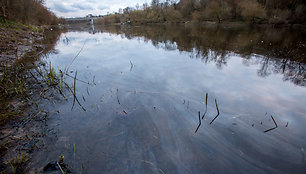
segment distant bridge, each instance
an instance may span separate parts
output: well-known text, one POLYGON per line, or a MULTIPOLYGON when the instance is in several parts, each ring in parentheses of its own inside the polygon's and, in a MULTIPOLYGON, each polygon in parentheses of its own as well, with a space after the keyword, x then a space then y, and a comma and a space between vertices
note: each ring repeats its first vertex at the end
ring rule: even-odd
POLYGON ((70 18, 66 18, 64 19, 68 22, 66 23, 85 23, 89 22, 90 25, 93 25, 94 24, 94 20, 104 18, 102 17, 97 16, 94 16, 90 17, 86 17, 70 18))

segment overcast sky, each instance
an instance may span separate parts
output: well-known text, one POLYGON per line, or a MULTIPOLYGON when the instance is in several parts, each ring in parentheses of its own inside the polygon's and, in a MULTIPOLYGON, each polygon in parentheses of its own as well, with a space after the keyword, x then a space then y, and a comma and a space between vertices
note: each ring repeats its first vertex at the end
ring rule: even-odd
POLYGON ((46 0, 45 3, 46 6, 59 17, 80 17, 85 16, 88 14, 98 15, 102 14, 103 15, 108 13, 106 12, 118 12, 119 7, 120 8, 131 7, 135 7, 138 2, 140 6, 144 3, 148 3, 148 4, 152 1, 150 0, 46 0))

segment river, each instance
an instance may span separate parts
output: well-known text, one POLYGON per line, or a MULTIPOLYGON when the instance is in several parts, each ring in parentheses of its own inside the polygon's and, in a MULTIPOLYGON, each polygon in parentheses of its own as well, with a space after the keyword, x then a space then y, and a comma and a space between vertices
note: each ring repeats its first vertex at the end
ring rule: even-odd
POLYGON ((260 27, 247 28, 241 27, 203 27, 156 25, 152 26, 119 26, 87 28, 70 28, 69 32, 63 33, 54 50, 46 59, 57 70, 66 68, 71 64, 68 72, 70 76, 64 76, 67 83, 73 86, 76 75, 75 90, 80 106, 71 94, 67 100, 55 101, 47 107, 52 111, 49 117, 45 140, 45 146, 35 153, 31 166, 38 168, 58 159, 60 155, 65 155, 65 161, 74 173, 106 173, 110 174, 127 173, 183 174, 210 173, 306 173, 306 98, 305 31, 301 30, 260 27))

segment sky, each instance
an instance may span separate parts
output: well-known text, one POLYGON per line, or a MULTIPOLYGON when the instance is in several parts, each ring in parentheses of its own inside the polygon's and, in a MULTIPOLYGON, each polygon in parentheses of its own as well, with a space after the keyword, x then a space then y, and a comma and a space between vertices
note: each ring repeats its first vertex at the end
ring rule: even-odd
POLYGON ((98 15, 104 15, 108 13, 118 12, 119 8, 131 7, 135 7, 137 3, 141 6, 144 2, 150 4, 151 0, 46 0, 45 2, 45 6, 51 11, 55 13, 58 17, 81 17, 85 16, 89 14, 98 15))

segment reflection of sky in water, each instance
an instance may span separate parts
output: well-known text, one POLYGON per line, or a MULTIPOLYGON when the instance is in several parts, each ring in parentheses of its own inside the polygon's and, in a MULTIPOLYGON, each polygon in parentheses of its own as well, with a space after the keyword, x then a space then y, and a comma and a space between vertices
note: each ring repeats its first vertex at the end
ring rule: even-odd
MULTIPOLYGON (((288 159, 301 159, 299 155, 300 145, 305 148, 306 102, 306 88, 297 86, 288 81, 283 81, 282 76, 278 74, 274 74, 264 77, 260 77, 257 72, 261 65, 252 62, 246 66, 244 60, 235 54, 230 54, 226 65, 219 69, 214 62, 205 63, 198 59, 190 59, 187 52, 167 51, 163 49, 157 49, 149 42, 144 44, 143 39, 136 38, 129 40, 118 35, 103 33, 89 34, 85 32, 71 32, 63 34, 70 40, 68 46, 63 42, 59 42, 56 48, 60 53, 49 56, 53 66, 63 69, 73 58, 85 43, 84 48, 69 70, 78 71, 78 78, 91 82, 94 75, 97 85, 89 88, 92 95, 88 97, 85 107, 89 107, 100 101, 102 96, 106 96, 109 91, 113 91, 111 95, 115 95, 118 87, 123 102, 140 107, 139 114, 146 113, 153 117, 152 113, 148 114, 148 108, 157 105, 163 114, 167 114, 169 118, 164 120, 168 125, 168 129, 162 126, 164 122, 159 120, 155 121, 157 127, 166 132, 170 131, 169 136, 175 139, 175 148, 182 154, 172 158, 173 162, 180 159, 182 155, 187 155, 178 163, 186 168, 190 167, 186 148, 207 147, 207 151, 203 154, 208 154, 210 149, 219 158, 231 158, 231 150, 225 150, 221 153, 212 146, 221 146, 224 142, 226 147, 238 147, 247 149, 250 141, 254 141, 249 152, 249 159, 245 157, 248 164, 240 163, 251 167, 256 174, 257 168, 250 164, 259 160, 266 155, 275 160, 273 167, 277 166, 277 161, 280 156, 275 156, 273 146, 282 142, 282 137, 296 136, 289 139, 297 142, 299 146, 288 159), (202 140, 189 132, 184 131, 184 127, 188 126, 187 130, 192 131, 197 125, 197 111, 204 112, 204 103, 206 91, 209 95, 207 123, 215 114, 215 108, 214 99, 217 98, 221 114, 214 124, 216 127, 209 127, 206 123, 204 128, 200 128, 199 135, 205 135, 202 140), (280 127, 272 137, 262 133, 265 129, 274 125, 267 121, 270 114, 274 115, 280 127), (226 138, 227 130, 237 131, 242 136, 249 136, 249 140, 242 140, 239 136, 234 138, 235 142, 231 139, 226 138), (136 91, 140 94, 143 92, 142 97, 134 98, 125 91, 136 91), (261 121, 265 121, 265 127, 261 126, 252 129, 251 124, 256 122, 257 126, 261 121), (256 151, 260 151, 262 147, 266 147, 268 152, 263 152, 256 158, 256 151), (173 114, 179 114, 178 119, 170 126, 173 114), (183 101, 190 102, 190 110, 186 112, 186 104, 182 105, 183 101), (130 60, 134 66, 130 72, 130 60), (233 122, 241 123, 233 128, 233 122), (290 126, 285 128, 287 121, 290 126), (173 129, 179 129, 173 133, 173 129), (196 139, 186 138, 190 136, 196 139), (206 136, 208 140, 203 142, 206 136), (187 144, 186 140, 191 140, 187 144), (266 111, 269 115, 265 116, 266 111)), ((174 154, 172 145, 167 138, 161 148, 169 153, 174 154)), ((278 146, 283 154, 294 147, 285 143, 278 146)), ((87 86, 80 83, 77 87, 79 93, 85 94, 87 86)), ((76 118, 71 118, 72 125, 78 126, 80 120, 76 118)), ((190 160, 203 159, 202 155, 196 156, 190 155, 190 160)), ((220 161, 225 167, 231 165, 226 159, 220 161)), ((185 171, 201 172, 201 168, 191 169, 185 171)), ((116 104, 109 102, 105 98, 107 107, 116 104)), ((70 107, 71 103, 60 107, 70 107)), ((264 169, 276 172, 268 167, 264 169)), ((260 162, 259 167, 266 165, 260 162)), ((156 159, 155 164, 161 163, 156 159)), ((106 115, 113 114, 106 111, 106 115)), ((259 59, 254 57, 250 60, 259 59)), ((156 152, 151 149, 152 154, 156 152)), ((235 165, 239 165, 239 160, 235 165)), ((279 163, 283 164, 287 161, 279 163)))
POLYGON ((242 66, 242 59, 235 55, 231 55, 227 65, 221 69, 217 69, 214 63, 205 64, 196 59, 189 59, 187 54, 170 51, 169 52, 154 48, 151 44, 144 44, 136 39, 129 40, 123 39, 118 35, 103 33, 98 33, 91 35, 85 32, 74 32, 65 34, 71 41, 67 47, 62 42, 56 47, 60 52, 61 59, 56 59, 53 64, 66 65, 76 55, 77 51, 81 49, 85 42, 85 47, 77 59, 73 64, 71 69, 76 69, 81 72, 89 69, 93 75, 96 71, 111 72, 129 71, 131 60, 135 66, 134 70, 142 76, 138 76, 143 82, 147 81, 159 85, 155 85, 163 88, 164 92, 170 93, 183 94, 186 96, 192 97, 191 93, 203 93, 207 92, 217 98, 222 97, 220 104, 225 100, 229 101, 223 107, 230 105, 229 110, 234 107, 239 110, 230 113, 248 113, 254 109, 255 114, 259 110, 258 106, 268 109, 272 107, 276 115, 285 115, 297 113, 301 114, 302 112, 293 108, 305 109, 303 106, 306 102, 305 94, 306 90, 304 87, 299 87, 289 82, 284 82, 281 75, 277 74, 262 78, 258 76, 256 72, 261 66, 257 65, 242 66), (253 106, 244 109, 243 105, 253 106))

